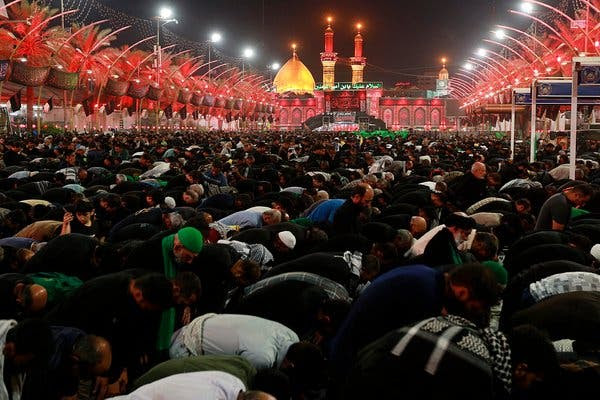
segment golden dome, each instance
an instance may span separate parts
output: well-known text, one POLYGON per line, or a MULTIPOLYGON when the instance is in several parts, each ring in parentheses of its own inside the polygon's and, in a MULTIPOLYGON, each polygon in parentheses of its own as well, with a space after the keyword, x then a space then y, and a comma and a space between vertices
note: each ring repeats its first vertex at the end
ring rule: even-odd
POLYGON ((277 93, 293 92, 298 94, 307 93, 312 94, 315 87, 315 81, 312 75, 308 69, 299 59, 295 51, 294 52, 292 58, 287 61, 281 68, 276 75, 274 81, 274 85, 277 93))

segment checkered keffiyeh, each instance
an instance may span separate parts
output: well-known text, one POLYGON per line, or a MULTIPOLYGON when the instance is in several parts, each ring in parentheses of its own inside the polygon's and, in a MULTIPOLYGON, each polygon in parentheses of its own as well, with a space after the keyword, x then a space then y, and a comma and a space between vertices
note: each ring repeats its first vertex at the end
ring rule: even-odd
POLYGON ((297 281, 311 283, 323 289, 327 294, 330 299, 337 300, 352 301, 346 289, 341 285, 329 279, 316 274, 304 272, 290 272, 267 278, 249 286, 244 289, 244 295, 248 296, 265 288, 285 281, 297 281))
POLYGON ((503 391, 508 394, 511 390, 512 378, 511 353, 507 338, 500 332, 489 328, 481 329, 467 319, 454 315, 447 315, 422 321, 414 326, 392 351, 393 355, 400 355, 410 339, 420 330, 437 335, 443 335, 447 332, 454 331, 451 337, 454 344, 463 350, 476 356, 489 364, 495 378, 502 386, 503 391))

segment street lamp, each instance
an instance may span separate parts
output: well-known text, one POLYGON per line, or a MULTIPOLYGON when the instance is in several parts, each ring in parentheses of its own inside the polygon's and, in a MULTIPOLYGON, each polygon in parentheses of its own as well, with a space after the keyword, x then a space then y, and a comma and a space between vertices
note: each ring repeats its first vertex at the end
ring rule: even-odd
POLYGON ((479 48, 476 52, 477 55, 481 57, 485 56, 487 54, 487 50, 483 48, 479 48))
POLYGON ((281 67, 279 62, 273 62, 273 63, 267 66, 267 67, 269 71, 269 81, 272 81, 273 79, 273 74, 274 72, 279 70, 280 68, 281 67))
POLYGON ((247 59, 251 59, 254 55, 255 54, 254 49, 250 47, 247 47, 243 49, 242 54, 242 80, 245 74, 245 60, 247 59))
POLYGON ((171 8, 167 7, 162 7, 159 11, 159 17, 162 19, 168 19, 172 18, 173 14, 173 12, 171 8))
POLYGON ((243 50, 243 57, 247 59, 249 59, 253 57, 254 55, 254 51, 252 48, 248 47, 243 50))
POLYGON ((222 41, 222 37, 221 33, 217 32, 212 32, 208 41, 208 58, 209 72, 208 77, 210 80, 211 76, 210 66, 211 60, 211 52, 212 44, 214 44, 218 43, 222 41))
MULTIPOLYGON (((160 35, 161 27, 171 22, 178 23, 178 20, 173 18, 173 12, 171 8, 167 7, 162 7, 159 11, 159 15, 154 18, 157 22, 157 30, 155 51, 157 55, 156 62, 156 80, 157 88, 160 89, 160 79, 162 64, 162 54, 160 42, 160 35)), ((156 116, 156 133, 159 133, 159 121, 160 101, 160 97, 157 101, 156 116)))
POLYGON ((505 39, 506 33, 503 29, 498 29, 494 31, 494 35, 496 39, 501 40, 505 39))
POLYGON ((520 7, 522 11, 529 14, 533 12, 534 11, 534 7, 533 3, 526 1, 524 1, 521 5, 520 7))

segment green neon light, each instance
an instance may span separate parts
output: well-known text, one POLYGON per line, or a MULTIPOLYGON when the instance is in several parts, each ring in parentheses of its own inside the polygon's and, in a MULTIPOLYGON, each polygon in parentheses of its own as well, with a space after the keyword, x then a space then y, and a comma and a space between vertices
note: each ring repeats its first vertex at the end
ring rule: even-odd
MULTIPOLYGON (((383 82, 361 82, 354 84, 350 82, 335 82, 333 87, 326 89, 329 90, 351 90, 374 89, 379 89, 383 88, 383 82)), ((323 90, 323 83, 317 83, 315 87, 316 90, 323 90)))

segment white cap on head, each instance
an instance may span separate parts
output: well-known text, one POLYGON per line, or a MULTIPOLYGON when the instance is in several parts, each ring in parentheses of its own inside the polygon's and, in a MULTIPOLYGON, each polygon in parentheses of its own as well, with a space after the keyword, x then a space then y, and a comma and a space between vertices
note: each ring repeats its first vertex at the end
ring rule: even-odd
POLYGON ((296 239, 294 235, 289 231, 283 231, 278 233, 278 237, 284 245, 290 249, 294 249, 294 248, 296 244, 296 239))
POLYGON ((590 254, 596 259, 594 260, 600 261, 600 244, 595 244, 591 249, 590 254))
POLYGON ((164 204, 169 208, 174 208, 176 207, 176 203, 174 199, 172 197, 167 196, 164 200, 164 204))

